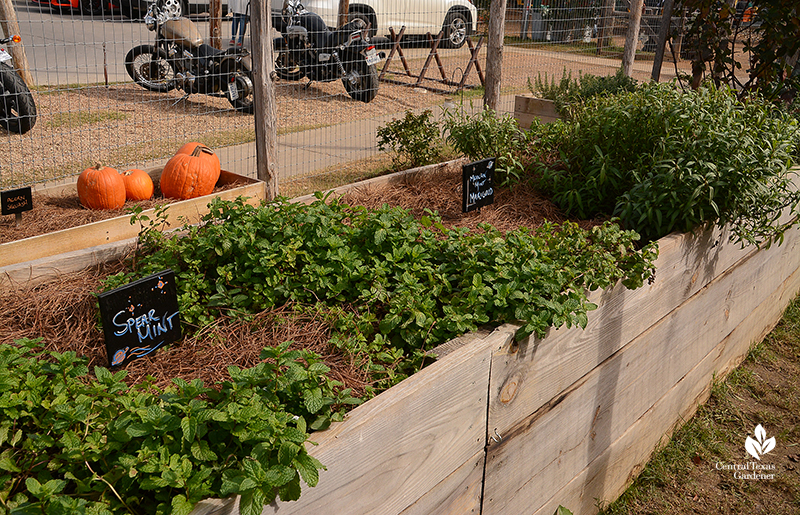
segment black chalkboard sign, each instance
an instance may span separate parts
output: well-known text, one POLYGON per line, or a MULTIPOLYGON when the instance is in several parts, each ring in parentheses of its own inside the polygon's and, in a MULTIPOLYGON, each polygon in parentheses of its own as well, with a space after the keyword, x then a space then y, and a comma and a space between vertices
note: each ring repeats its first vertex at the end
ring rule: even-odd
POLYGON ((464 165, 462 169, 462 211, 465 213, 493 203, 493 178, 496 158, 489 158, 464 165))
POLYGON ((3 215, 17 214, 33 209, 32 194, 31 186, 18 189, 0 192, 0 213, 3 215))
POLYGON ((115 366, 126 364, 132 360, 149 354, 167 343, 179 340, 181 336, 180 316, 177 298, 174 273, 170 270, 165 270, 121 287, 98 295, 106 348, 110 365, 115 366))

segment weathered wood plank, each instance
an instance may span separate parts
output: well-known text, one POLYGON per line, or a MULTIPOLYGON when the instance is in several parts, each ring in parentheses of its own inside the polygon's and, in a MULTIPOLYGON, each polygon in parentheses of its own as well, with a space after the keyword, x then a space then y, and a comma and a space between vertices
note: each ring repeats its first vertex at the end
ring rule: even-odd
POLYGON ((48 257, 8 266, 0 267, 0 287, 7 289, 33 287, 43 282, 48 281, 67 273, 76 272, 91 266, 95 266, 124 256, 134 250, 137 242, 137 238, 122 240, 98 246, 48 257))
MULTIPOLYGON (((752 254, 729 273, 724 274, 577 382, 540 410, 522 419, 505 434, 502 443, 490 445, 487 457, 484 514, 518 514, 531 512, 542 505, 553 491, 560 489, 618 438, 699 362, 774 292, 800 267, 800 256, 797 252, 800 236, 793 230, 782 246, 752 254)), ((492 377, 508 382, 496 360, 492 366, 492 377)), ((597 347, 587 346, 585 351, 596 355, 597 347)), ((511 377, 523 377, 513 365, 511 377)), ((496 427, 490 413, 489 428, 496 427)))
POLYGON ((485 451, 481 449, 472 458, 415 503, 402 512, 401 515, 455 515, 480 514, 485 451))
POLYGON ((698 406, 708 399, 713 380, 725 377, 746 355, 752 343, 761 341, 781 318, 783 311, 800 289, 800 271, 796 271, 784 284, 747 317, 730 335, 706 355, 704 359, 659 400, 618 439, 584 469, 568 484, 554 494, 534 515, 551 515, 559 505, 567 506, 576 515, 597 514, 596 500, 615 500, 641 471, 655 449, 671 435, 674 430, 693 415, 698 406))
MULTIPOLYGON (((6 266, 97 246, 138 236, 139 227, 130 223, 130 214, 109 219, 2 244, 0 244, 0 267, 6 266)), ((212 198, 217 197, 227 200, 232 200, 240 196, 249 197, 249 202, 256 204, 264 200, 264 183, 224 171, 223 170, 216 185, 241 184, 236 187, 203 197, 171 203, 167 212, 167 221, 173 226, 178 226, 184 218, 190 223, 196 223, 202 215, 208 212, 207 206, 212 198)), ((155 209, 149 209, 141 213, 154 219, 155 209)), ((160 177, 160 168, 155 172, 148 172, 153 176, 160 177)))
POLYGON ((313 439, 320 445, 309 447, 309 452, 329 468, 321 472, 319 484, 313 488, 305 488, 299 501, 287 503, 278 502, 264 510, 264 514, 373 514, 388 515, 401 513, 434 489, 466 463, 471 462, 484 447, 486 438, 486 408, 491 353, 509 342, 513 336, 513 329, 504 326, 485 338, 455 351, 351 412, 345 421, 324 432, 314 434, 313 439))
POLYGON ((629 290, 620 284, 609 290, 592 292, 590 298, 599 308, 589 313, 589 322, 585 329, 578 328, 551 330, 545 339, 530 338, 520 342, 519 348, 510 353, 498 353, 495 358, 494 370, 506 370, 506 379, 493 383, 490 410, 492 428, 496 427, 501 434, 507 433, 513 425, 538 409, 651 326, 742 258, 757 251, 753 248, 742 249, 727 242, 729 235, 727 231, 715 228, 693 235, 671 235, 659 240, 660 253, 656 263, 657 271, 655 281, 636 290, 629 290))
POLYGON ((556 109, 553 101, 530 96, 515 95, 514 116, 520 127, 526 129, 530 128, 533 120, 537 119, 544 123, 548 123, 562 118, 556 109))

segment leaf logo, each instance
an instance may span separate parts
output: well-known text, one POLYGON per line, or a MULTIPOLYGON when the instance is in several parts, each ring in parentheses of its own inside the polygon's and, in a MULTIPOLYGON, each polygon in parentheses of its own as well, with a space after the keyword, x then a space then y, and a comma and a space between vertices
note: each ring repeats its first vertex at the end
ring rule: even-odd
POLYGON ((766 439, 766 432, 762 426, 763 425, 758 424, 755 429, 754 433, 756 438, 754 439, 748 436, 745 443, 745 448, 748 453, 757 459, 761 461, 761 456, 768 453, 775 448, 776 442, 774 437, 766 439))

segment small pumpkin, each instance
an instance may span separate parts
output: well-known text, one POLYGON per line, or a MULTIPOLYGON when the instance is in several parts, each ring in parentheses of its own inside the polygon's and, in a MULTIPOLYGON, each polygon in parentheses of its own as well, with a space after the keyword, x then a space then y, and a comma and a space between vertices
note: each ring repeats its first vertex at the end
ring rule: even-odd
POLYGON ((125 184, 126 196, 127 200, 148 200, 153 196, 154 188, 154 184, 150 176, 144 171, 140 169, 132 169, 124 171, 122 175, 125 184))
POLYGON ((220 175, 221 170, 218 157, 212 150, 204 145, 196 143, 189 153, 179 151, 168 161, 163 170, 160 181, 160 190, 165 197, 181 199, 189 199, 211 194, 220 175))
POLYGON ((77 187, 78 197, 82 205, 90 209, 119 209, 124 206, 126 198, 124 180, 117 170, 113 168, 98 164, 84 170, 80 175, 77 181, 77 187))

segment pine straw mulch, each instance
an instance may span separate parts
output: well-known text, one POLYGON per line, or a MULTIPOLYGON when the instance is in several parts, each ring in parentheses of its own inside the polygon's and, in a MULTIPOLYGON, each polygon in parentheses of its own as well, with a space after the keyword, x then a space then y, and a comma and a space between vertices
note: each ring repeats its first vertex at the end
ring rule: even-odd
MULTIPOLYGON (((121 209, 99 210, 88 209, 82 206, 75 191, 68 191, 58 194, 51 194, 33 193, 33 209, 22 214, 22 222, 17 226, 14 216, 0 216, 0 244, 49 233, 65 229, 77 227, 91 223, 121 216, 130 215, 129 211, 137 206, 145 210, 176 200, 163 197, 156 183, 154 194, 150 200, 142 201, 127 201, 121 209)), ((235 183, 216 186, 211 195, 242 185, 235 183)))
MULTIPOLYGON (((188 327, 188 335, 181 342, 159 350, 154 355, 135 360, 126 366, 128 384, 138 383, 152 376, 155 386, 164 387, 176 376, 189 381, 196 378, 210 385, 228 378, 227 369, 232 364, 244 369, 258 363, 261 349, 293 340, 292 348, 305 348, 320 354, 331 369, 331 377, 360 394, 371 384, 358 356, 346 356, 329 344, 331 327, 321 316, 301 315, 292 312, 289 306, 258 314, 251 322, 223 319, 217 324, 198 331, 188 327)), ((28 288, 3 290, 0 294, 0 343, 10 343, 17 339, 42 337, 47 349, 60 352, 73 351, 89 359, 90 370, 96 365, 108 366, 102 333, 97 327, 98 313, 94 292, 99 292, 102 278, 124 269, 126 263, 121 260, 77 273, 67 274, 47 283, 28 288)), ((405 207, 419 217, 427 209, 438 213, 446 226, 476 229, 480 223, 489 223, 504 232, 522 226, 534 228, 545 220, 560 222, 567 219, 551 202, 527 185, 519 185, 511 189, 495 187, 495 204, 466 214, 461 213, 460 163, 443 164, 435 174, 415 174, 407 176, 403 184, 379 190, 356 189, 343 198, 348 204, 375 207, 385 204, 405 207)), ((598 221, 578 221, 584 228, 593 225, 598 221)))

